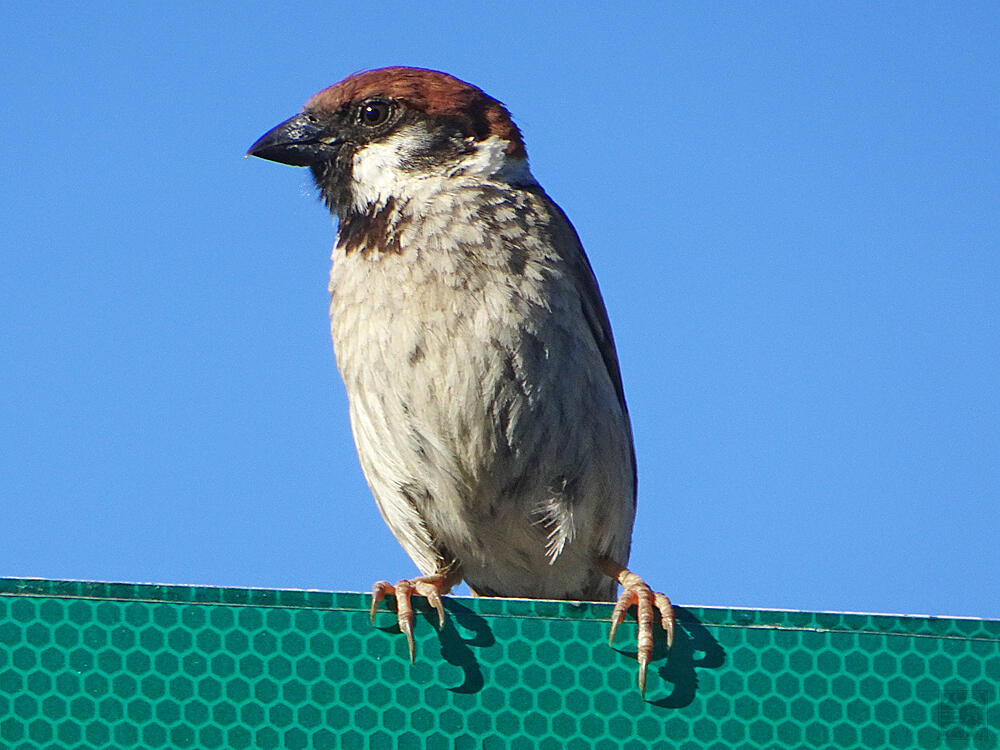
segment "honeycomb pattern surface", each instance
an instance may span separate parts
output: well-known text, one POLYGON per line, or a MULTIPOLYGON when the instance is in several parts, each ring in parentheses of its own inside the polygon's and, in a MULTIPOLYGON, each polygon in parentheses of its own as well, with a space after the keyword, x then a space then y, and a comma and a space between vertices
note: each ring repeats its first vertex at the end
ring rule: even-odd
POLYGON ((447 625, 439 632, 430 611, 418 605, 416 663, 411 666, 392 612, 381 611, 372 627, 366 595, 334 592, 231 589, 15 579, 0 579, 0 747, 7 749, 76 748, 322 749, 327 748, 653 748, 1000 748, 1000 621, 679 607, 681 630, 671 654, 657 647, 644 700, 636 688, 633 623, 621 626, 615 648, 607 646, 609 604, 487 599, 449 599, 447 625))

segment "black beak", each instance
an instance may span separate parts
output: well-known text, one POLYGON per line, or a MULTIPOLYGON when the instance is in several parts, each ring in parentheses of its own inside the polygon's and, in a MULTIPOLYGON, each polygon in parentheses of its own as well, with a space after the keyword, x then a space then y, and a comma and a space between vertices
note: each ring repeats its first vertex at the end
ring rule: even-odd
POLYGON ((247 152, 245 156, 253 156, 293 166, 309 166, 335 158, 337 149, 336 139, 328 134, 320 123, 310 113, 301 113, 280 124, 265 134, 254 143, 247 152))

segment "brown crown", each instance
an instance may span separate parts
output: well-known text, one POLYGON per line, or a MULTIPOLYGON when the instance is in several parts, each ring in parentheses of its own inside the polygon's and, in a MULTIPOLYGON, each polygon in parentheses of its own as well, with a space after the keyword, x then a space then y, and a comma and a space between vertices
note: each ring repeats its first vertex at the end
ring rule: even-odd
POLYGON ((335 111, 345 104, 374 96, 379 96, 404 101, 409 107, 432 116, 448 116, 460 122, 465 134, 480 141, 494 135, 508 142, 506 153, 511 158, 527 158, 522 136, 504 105, 486 94, 480 89, 445 73, 420 68, 388 67, 354 74, 314 95, 306 104, 306 108, 335 111))

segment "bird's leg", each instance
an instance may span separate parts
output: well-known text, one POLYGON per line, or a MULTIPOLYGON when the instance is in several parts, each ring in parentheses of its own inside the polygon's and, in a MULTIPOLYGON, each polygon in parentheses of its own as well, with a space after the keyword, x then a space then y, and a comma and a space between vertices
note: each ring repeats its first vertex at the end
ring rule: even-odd
POLYGON ((439 627, 443 627, 445 620, 445 613, 441 597, 449 592, 461 579, 461 573, 453 568, 430 575, 400 580, 394 585, 386 581, 379 581, 374 584, 371 608, 371 620, 373 625, 378 603, 388 595, 394 595, 397 603, 397 620, 400 630, 406 635, 411 663, 415 661, 415 644, 413 634, 414 616, 411 599, 414 594, 425 597, 438 613, 439 627))
POLYGON ((598 562, 601 572, 617 581, 624 588, 612 612, 609 644, 613 643, 617 628, 623 621, 626 613, 633 604, 637 609, 638 634, 637 641, 637 657, 639 665, 638 683, 641 692, 644 696, 647 667, 653 651, 653 607, 660 612, 661 624, 666 633, 668 650, 672 645, 674 637, 675 618, 672 604, 666 595, 653 591, 643 579, 620 564, 609 558, 603 558, 598 562))

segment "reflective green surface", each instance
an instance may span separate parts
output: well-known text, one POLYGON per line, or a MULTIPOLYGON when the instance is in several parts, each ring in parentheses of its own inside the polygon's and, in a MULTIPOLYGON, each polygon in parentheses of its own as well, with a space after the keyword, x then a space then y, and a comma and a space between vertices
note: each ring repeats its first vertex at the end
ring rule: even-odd
POLYGON ((655 653, 645 701, 635 688, 634 622, 621 626, 615 650, 606 645, 611 605, 513 600, 449 599, 449 620, 439 634, 426 607, 417 607, 417 663, 411 667, 392 612, 380 611, 374 629, 368 619, 368 597, 360 594, 0 579, 0 748, 20 750, 44 748, 450 748, 672 747, 1000 748, 1000 621, 680 607, 681 630, 671 655, 655 653))

